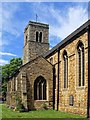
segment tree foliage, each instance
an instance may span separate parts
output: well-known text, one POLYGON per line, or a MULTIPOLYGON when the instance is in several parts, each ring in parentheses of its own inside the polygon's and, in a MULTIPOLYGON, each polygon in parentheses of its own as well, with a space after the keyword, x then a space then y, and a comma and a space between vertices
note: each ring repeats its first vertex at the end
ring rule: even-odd
MULTIPOLYGON (((20 58, 14 58, 10 60, 10 63, 3 66, 2 67, 2 93, 5 97, 6 95, 7 83, 10 77, 14 75, 22 64, 22 59, 20 58)), ((1 68, 1 67, 0 66, 0 68, 1 68)))

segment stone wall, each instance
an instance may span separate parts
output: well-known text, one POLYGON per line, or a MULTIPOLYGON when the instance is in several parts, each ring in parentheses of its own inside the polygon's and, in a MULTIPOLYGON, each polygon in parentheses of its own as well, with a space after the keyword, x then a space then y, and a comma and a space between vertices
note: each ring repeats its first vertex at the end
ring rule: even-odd
POLYGON ((50 106, 51 106, 51 105, 53 101, 53 71, 52 66, 51 64, 47 62, 48 61, 43 58, 43 57, 39 57, 37 58, 31 62, 32 63, 26 65, 25 67, 21 68, 21 72, 22 71, 26 72, 27 76, 26 81, 27 79, 27 95, 28 107, 30 110, 33 109, 40 109, 40 104, 44 104, 46 101, 46 103, 48 102, 50 106), (34 100, 34 81, 35 81, 37 77, 40 77, 38 76, 43 76, 47 82, 47 98, 45 102, 45 100, 43 101, 44 100, 38 101, 39 100, 34 100), (39 101, 39 104, 36 105, 36 103, 38 103, 39 101))
POLYGON ((29 54, 28 52, 29 56, 28 56, 30 61, 31 60, 32 60, 41 55, 45 54, 49 49, 49 44, 47 43, 33 42, 35 41, 30 42, 29 40, 29 54))
MULTIPOLYGON (((88 86, 88 35, 89 34, 85 33, 69 44, 65 46, 65 47, 60 50, 60 54, 59 59, 60 59, 60 63, 59 68, 60 66, 59 77, 59 105, 58 107, 60 111, 70 112, 75 113, 82 115, 86 115, 87 113, 87 98, 88 88, 87 90, 88 86), (78 85, 77 76, 78 72, 77 71, 77 54, 76 49, 79 41, 82 41, 83 45, 84 43, 85 57, 85 86, 79 87, 78 87, 77 83, 78 85), (68 55, 68 88, 64 88, 64 72, 62 71, 64 71, 63 67, 64 69, 63 54, 64 50, 66 50, 68 55), (72 95, 74 96, 74 105, 72 106, 69 105, 69 96, 72 95)), ((58 60, 57 62, 58 58, 58 54, 56 53, 48 58, 49 62, 51 57, 53 58, 53 66, 55 63, 56 73, 56 81, 55 98, 55 109, 57 109, 57 87, 58 89, 57 84, 58 84, 57 81, 58 71, 57 73, 58 69, 58 60), (55 59, 56 57, 56 61, 55 59)))
POLYGON ((11 108, 15 108, 17 103, 17 99, 23 100, 22 99, 22 92, 21 81, 22 79, 21 78, 22 74, 19 72, 18 74, 11 78, 10 79, 7 85, 7 98, 6 103, 7 101, 7 106, 9 106, 11 108))
POLYGON ((23 104, 25 108, 30 110, 37 109, 43 109, 43 105, 46 104, 47 104, 49 108, 52 108, 53 102, 53 68, 51 64, 46 60, 42 57, 39 57, 34 60, 30 62, 22 67, 21 66, 20 72, 19 74, 12 78, 11 79, 8 83, 7 100, 7 104, 10 108, 11 107, 15 108, 16 104, 16 99, 17 97, 21 99, 23 104), (47 87, 46 90, 47 90, 46 93, 46 100, 34 100, 34 81, 35 81, 37 77, 38 77, 41 76, 45 78, 47 87), (12 88, 16 87, 15 88, 15 89, 12 88), (17 79, 17 84, 16 82, 17 79), (26 88, 25 86, 26 83, 26 88))

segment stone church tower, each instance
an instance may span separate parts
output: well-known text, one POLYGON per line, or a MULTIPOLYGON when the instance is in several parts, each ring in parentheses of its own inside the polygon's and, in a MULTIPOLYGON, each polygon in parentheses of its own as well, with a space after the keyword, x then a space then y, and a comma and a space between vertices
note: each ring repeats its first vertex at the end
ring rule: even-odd
POLYGON ((48 39, 49 31, 49 25, 41 23, 35 22, 30 21, 26 28, 25 27, 24 36, 24 51, 23 60, 23 64, 24 64, 32 60, 41 55, 45 54, 49 49, 49 43, 48 39))

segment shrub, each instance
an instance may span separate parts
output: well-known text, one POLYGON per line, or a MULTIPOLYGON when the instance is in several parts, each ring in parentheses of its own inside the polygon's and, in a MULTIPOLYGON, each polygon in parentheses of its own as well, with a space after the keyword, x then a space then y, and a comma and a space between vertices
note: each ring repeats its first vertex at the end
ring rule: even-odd
POLYGON ((48 105, 49 104, 45 103, 44 102, 43 107, 45 110, 48 110, 48 105))
POLYGON ((24 106, 21 99, 18 97, 16 99, 16 110, 20 112, 24 112, 25 111, 25 107, 24 106))

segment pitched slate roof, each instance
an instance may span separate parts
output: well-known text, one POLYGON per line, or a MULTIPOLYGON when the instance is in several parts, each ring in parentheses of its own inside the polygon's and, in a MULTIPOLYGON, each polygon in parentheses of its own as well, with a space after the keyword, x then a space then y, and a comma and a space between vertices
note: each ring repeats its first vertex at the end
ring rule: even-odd
POLYGON ((44 57, 47 58, 51 55, 55 53, 55 51, 56 53, 58 49, 60 49, 74 40, 82 34, 86 32, 88 27, 90 24, 90 20, 89 20, 86 22, 72 33, 59 43, 45 54, 44 57))

